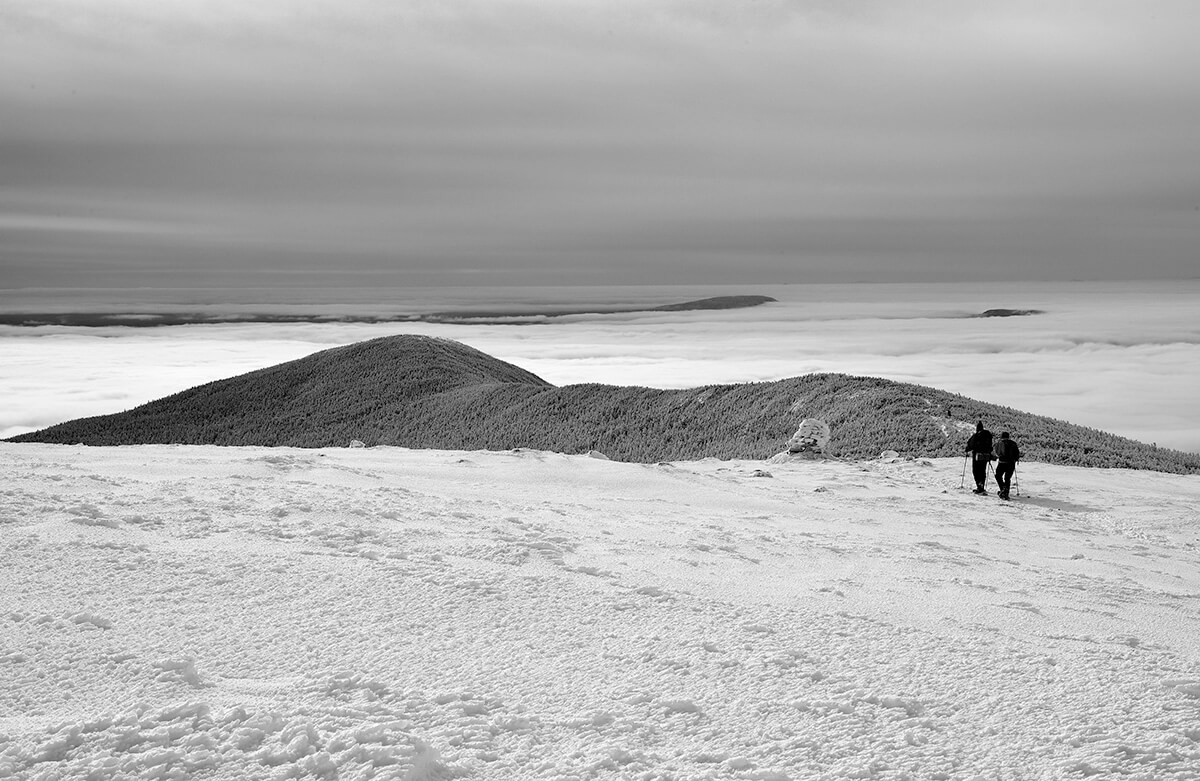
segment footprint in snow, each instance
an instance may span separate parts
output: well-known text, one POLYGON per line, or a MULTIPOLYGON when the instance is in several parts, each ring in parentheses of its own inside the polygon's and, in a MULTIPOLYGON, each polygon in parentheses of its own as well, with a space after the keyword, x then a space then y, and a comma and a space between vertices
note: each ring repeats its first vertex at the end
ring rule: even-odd
POLYGON ((1041 611, 1037 606, 1032 603, 1023 601, 1005 603, 1002 607, 1016 610, 1020 610, 1036 614, 1041 616, 1041 611))
POLYGON ((654 586, 645 586, 634 589, 634 593, 650 597, 655 600, 661 602, 666 602, 674 600, 674 596, 660 587, 654 586))
POLYGON ((596 577, 603 577, 608 578, 617 577, 611 572, 595 566, 587 565, 581 565, 572 567, 565 567, 568 571, 572 571, 596 577))

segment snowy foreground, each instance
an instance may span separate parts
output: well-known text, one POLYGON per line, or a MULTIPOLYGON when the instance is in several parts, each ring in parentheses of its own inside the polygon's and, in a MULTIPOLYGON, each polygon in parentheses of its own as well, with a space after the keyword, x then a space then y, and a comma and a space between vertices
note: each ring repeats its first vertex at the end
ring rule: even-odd
POLYGON ((0 444, 0 777, 40 779, 174 778, 505 779, 921 779, 1200 778, 1200 477, 1026 464, 1017 474, 1023 497, 1008 504, 960 491, 961 460, 773 463, 704 461, 638 465, 531 451, 463 453, 386 448, 313 450, 152 446, 100 448, 0 444))

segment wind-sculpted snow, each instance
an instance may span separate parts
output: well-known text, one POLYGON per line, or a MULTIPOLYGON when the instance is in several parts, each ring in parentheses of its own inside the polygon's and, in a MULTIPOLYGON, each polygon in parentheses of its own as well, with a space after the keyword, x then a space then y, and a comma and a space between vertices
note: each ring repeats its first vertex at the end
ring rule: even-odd
POLYGON ((1188 476, 1022 464, 1019 499, 1007 504, 959 491, 960 459, 773 463, 711 460, 644 465, 526 450, 499 452, 141 446, 116 449, 0 443, 0 776, 22 779, 243 778, 438 779, 1064 779, 1094 776, 1152 780, 1200 779, 1200 576, 1196 568, 1200 479, 1188 476))

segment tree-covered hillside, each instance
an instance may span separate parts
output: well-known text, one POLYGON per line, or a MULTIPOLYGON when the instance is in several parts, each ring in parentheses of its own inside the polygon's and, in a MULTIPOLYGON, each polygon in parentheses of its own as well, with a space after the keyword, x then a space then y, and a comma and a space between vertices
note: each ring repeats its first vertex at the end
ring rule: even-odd
POLYGON ((1107 433, 917 385, 836 374, 815 374, 773 382, 710 386, 681 390, 589 384, 557 387, 524 370, 451 340, 405 335, 362 342, 188 390, 118 414, 74 420, 11 440, 106 445, 161 443, 318 447, 345 446, 353 439, 372 445, 474 450, 524 447, 571 453, 597 450, 614 459, 645 462, 704 458, 765 458, 781 451, 800 421, 809 416, 825 420, 832 427, 830 454, 846 458, 871 458, 888 449, 912 456, 957 456, 978 419, 994 432, 1011 431, 1029 460, 1084 466, 1137 468, 1182 473, 1200 473, 1200 456, 1158 448, 1107 433))

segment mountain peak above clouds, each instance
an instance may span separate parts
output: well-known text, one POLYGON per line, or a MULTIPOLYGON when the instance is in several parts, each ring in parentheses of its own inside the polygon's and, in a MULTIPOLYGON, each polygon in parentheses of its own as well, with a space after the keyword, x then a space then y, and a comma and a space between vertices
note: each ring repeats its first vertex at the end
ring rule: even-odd
POLYGON ((530 372, 458 341, 440 337, 411 334, 403 334, 378 338, 329 349, 280 366, 285 367, 311 364, 314 376, 318 376, 321 382, 333 384, 362 375, 373 377, 385 372, 393 383, 412 384, 423 392, 436 392, 467 385, 515 383, 550 387, 549 383, 530 372))
POLYGON ((117 414, 79 419, 15 437, 10 441, 100 445, 153 444, 196 444, 324 447, 362 444, 463 450, 527 448, 566 453, 598 452, 616 460, 648 462, 705 458, 766 458, 782 451, 801 419, 824 420, 832 430, 828 453, 845 458, 873 457, 886 450, 922 457, 961 455, 966 437, 980 418, 997 430, 1013 431, 1026 459, 1078 465, 1200 472, 1200 456, 1158 448, 1121 437, 922 386, 869 377, 817 373, 775 381, 671 390, 592 383, 557 387, 526 370, 454 340, 407 334, 374 339, 321 351, 300 359, 195 387, 117 414))

